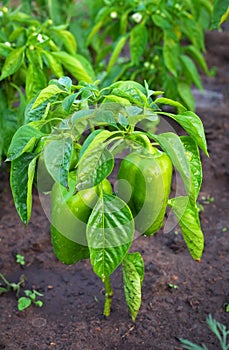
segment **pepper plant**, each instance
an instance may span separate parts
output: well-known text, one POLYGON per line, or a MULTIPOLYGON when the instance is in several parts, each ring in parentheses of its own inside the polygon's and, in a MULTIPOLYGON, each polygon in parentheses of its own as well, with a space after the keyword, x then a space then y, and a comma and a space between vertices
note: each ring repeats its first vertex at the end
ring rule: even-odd
POLYGON ((210 74, 203 54, 205 51, 204 32, 210 25, 212 13, 212 0, 206 0, 185 0, 181 2, 174 0, 148 0, 144 1, 138 0, 104 0, 98 1, 86 0, 77 4, 76 17, 71 20, 70 28, 76 38, 81 52, 91 60, 98 77, 102 80, 102 85, 106 86, 120 79, 125 80, 131 79, 141 82, 145 79, 149 85, 163 91, 171 98, 179 100, 190 110, 194 110, 194 100, 191 89, 194 84, 198 89, 202 89, 202 85, 198 70, 201 69, 205 74, 210 74), (86 7, 88 16, 83 16, 86 7))
POLYGON ((16 208, 21 219, 26 225, 29 221, 32 209, 32 185, 35 184, 40 192, 51 196, 50 209, 51 235, 54 251, 58 259, 67 264, 72 264, 82 259, 89 258, 94 271, 105 285, 105 296, 104 315, 109 316, 113 292, 110 280, 111 275, 120 264, 122 268, 125 297, 132 319, 135 320, 141 304, 141 288, 144 276, 144 264, 140 253, 132 251, 131 245, 136 236, 151 236, 163 226, 166 208, 171 208, 177 218, 188 249, 193 259, 200 262, 204 246, 204 239, 200 224, 196 202, 201 185, 202 175, 199 147, 207 155, 207 149, 203 126, 199 117, 176 101, 162 97, 161 92, 150 90, 146 81, 144 86, 132 81, 119 81, 101 89, 98 82, 73 84, 71 79, 65 76, 58 80, 54 79, 27 105, 25 116, 25 123, 15 133, 8 151, 8 159, 11 163, 10 183, 16 208), (173 119, 183 127, 187 134, 182 137, 171 131, 161 131, 157 126, 159 118, 173 119), (176 197, 171 191, 172 174, 175 168, 184 182, 185 193, 176 197), (164 105, 179 109, 179 113, 165 112, 164 105), (113 187, 115 180, 109 181, 112 176, 118 180, 118 185, 113 187), (120 164, 117 158, 122 159, 120 164))
POLYGON ((42 14, 28 14, 22 11, 20 6, 16 8, 3 6, 0 9, 0 95, 2 102, 0 108, 0 161, 2 153, 6 154, 10 142, 13 135, 17 128, 23 124, 25 107, 29 100, 35 96, 40 90, 46 86, 48 81, 53 77, 60 78, 66 71, 75 79, 91 83, 94 79, 94 72, 89 62, 82 56, 77 53, 77 44, 73 36, 67 29, 67 24, 57 25, 49 18, 43 19, 42 14))

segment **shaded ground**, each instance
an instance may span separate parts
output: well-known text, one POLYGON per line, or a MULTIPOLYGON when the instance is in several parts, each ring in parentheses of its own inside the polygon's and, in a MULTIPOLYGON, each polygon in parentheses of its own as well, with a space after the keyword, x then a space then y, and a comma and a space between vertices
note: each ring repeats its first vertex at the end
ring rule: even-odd
POLYGON ((179 232, 159 233, 150 239, 142 238, 134 242, 133 249, 141 252, 145 262, 145 279, 143 285, 143 295, 142 306, 135 324, 131 321, 125 304, 120 270, 114 273, 112 278, 115 295, 113 301, 112 313, 108 321, 102 318, 103 304, 103 287, 99 279, 94 275, 88 262, 81 262, 74 266, 67 267, 57 261, 53 254, 49 234, 49 224, 40 205, 38 196, 34 196, 34 207, 32 219, 27 228, 22 225, 16 213, 10 191, 7 184, 7 171, 1 171, 0 196, 0 271, 11 281, 17 281, 22 273, 26 274, 28 288, 35 288, 44 294, 44 306, 40 309, 33 306, 22 312, 17 312, 17 301, 13 294, 0 296, 0 349, 15 350, 13 349, 42 350, 55 349, 60 350, 91 349, 166 350, 183 349, 176 338, 182 337, 200 343, 204 342, 210 350, 215 350, 220 348, 214 336, 209 330, 205 322, 206 317, 209 313, 221 323, 229 326, 229 314, 225 312, 225 304, 229 303, 229 270, 228 181, 229 177, 228 156, 229 134, 228 130, 229 90, 229 33, 210 32, 207 36, 208 61, 210 66, 214 65, 219 67, 215 78, 204 78, 204 87, 216 93, 210 96, 202 94, 199 98, 197 113, 201 116, 206 129, 210 158, 203 157, 204 181, 200 197, 214 197, 214 202, 204 205, 204 210, 201 214, 201 220, 206 241, 202 264, 195 263, 189 255, 179 232), (16 252, 25 256, 26 264, 24 269, 15 263, 16 252), (177 285, 177 289, 167 287, 169 283, 177 285))

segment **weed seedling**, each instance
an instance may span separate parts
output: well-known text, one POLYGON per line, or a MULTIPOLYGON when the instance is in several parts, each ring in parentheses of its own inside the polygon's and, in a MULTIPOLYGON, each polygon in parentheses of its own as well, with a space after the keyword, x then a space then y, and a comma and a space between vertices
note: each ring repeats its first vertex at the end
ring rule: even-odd
POLYGON ((172 283, 169 283, 168 286, 170 289, 177 289, 180 288, 176 285, 172 283))
MULTIPOLYGON (((228 350, 229 348, 229 343, 227 343, 227 337, 229 334, 229 330, 226 329, 226 326, 218 322, 209 315, 206 320, 207 324, 210 329, 215 335, 219 341, 222 350, 228 350)), ((200 346, 189 341, 181 338, 179 339, 182 344, 183 348, 189 350, 208 350, 208 349, 205 344, 201 344, 201 346, 200 346)))
POLYGON ((24 256, 20 254, 16 254, 16 262, 22 266, 25 266, 25 260, 24 256))
POLYGON ((12 283, 7 280, 3 274, 0 274, 0 277, 5 284, 5 285, 3 288, 0 283, 0 295, 4 293, 11 292, 9 291, 13 291, 15 292, 17 297, 19 296, 21 286, 24 286, 25 282, 25 276, 23 275, 20 276, 19 281, 20 282, 16 283, 12 282, 12 283))
POLYGON ((43 301, 39 300, 36 300, 37 296, 42 296, 44 295, 35 290, 31 291, 32 290, 25 290, 24 292, 26 296, 24 297, 20 297, 18 300, 18 310, 21 311, 31 306, 31 304, 33 304, 39 307, 42 307, 43 305, 43 301))
POLYGON ((21 275, 18 283, 10 282, 7 280, 3 274, 0 274, 0 278, 1 278, 5 285, 3 287, 0 283, 0 295, 11 291, 15 292, 16 296, 18 298, 18 310, 21 311, 27 308, 31 305, 33 304, 39 307, 43 307, 43 301, 39 300, 37 300, 37 296, 39 296, 40 297, 44 295, 35 290, 24 290, 24 292, 25 296, 19 298, 19 294, 20 292, 21 287, 25 285, 25 275, 21 275))

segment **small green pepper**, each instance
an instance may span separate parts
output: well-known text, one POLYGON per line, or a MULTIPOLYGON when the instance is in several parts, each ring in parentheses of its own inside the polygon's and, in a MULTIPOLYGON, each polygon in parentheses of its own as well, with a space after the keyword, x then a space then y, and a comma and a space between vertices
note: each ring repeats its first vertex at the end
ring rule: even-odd
MULTIPOLYGON (((89 257, 89 251, 86 238, 86 225, 93 208, 95 205, 99 195, 99 184, 98 186, 80 191, 74 194, 75 186, 75 180, 69 176, 69 190, 57 183, 54 184, 51 195, 51 235, 54 252, 57 258, 65 264, 73 264, 82 259, 89 257)), ((104 192, 111 194, 112 192, 112 188, 110 183, 106 178, 101 184, 104 192)))
POLYGON ((131 153, 122 160, 118 174, 118 196, 124 200, 129 205, 135 220, 135 225, 138 232, 145 235, 152 235, 162 227, 168 199, 170 193, 172 174, 172 164, 169 157, 164 153, 154 148, 150 152, 146 151, 142 153, 135 151, 131 153))

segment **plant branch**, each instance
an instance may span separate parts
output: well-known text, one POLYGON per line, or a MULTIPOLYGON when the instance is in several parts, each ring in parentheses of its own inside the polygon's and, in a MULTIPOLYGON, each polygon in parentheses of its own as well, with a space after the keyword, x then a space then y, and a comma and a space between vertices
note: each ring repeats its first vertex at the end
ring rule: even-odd
POLYGON ((105 292, 105 296, 104 311, 103 313, 105 317, 106 317, 110 316, 111 302, 112 304, 113 293, 112 286, 111 288, 110 276, 104 279, 105 292))

